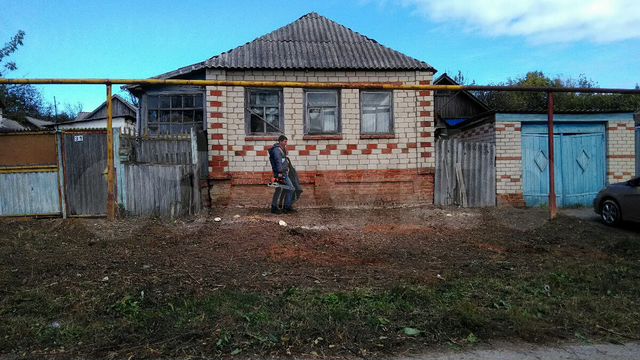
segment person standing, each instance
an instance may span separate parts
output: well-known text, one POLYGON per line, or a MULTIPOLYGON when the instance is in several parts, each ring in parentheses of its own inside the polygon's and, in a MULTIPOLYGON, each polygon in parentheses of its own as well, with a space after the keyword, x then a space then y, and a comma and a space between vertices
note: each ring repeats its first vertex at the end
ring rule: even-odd
POLYGON ((276 214, 285 213, 290 213, 296 211, 292 208, 294 191, 294 186, 289 176, 289 162, 287 158, 287 149, 286 149, 288 138, 284 135, 280 135, 277 141, 269 151, 269 156, 274 178, 278 179, 283 186, 276 187, 272 200, 271 207, 271 212, 276 214), (284 202, 282 209, 279 206, 284 202))

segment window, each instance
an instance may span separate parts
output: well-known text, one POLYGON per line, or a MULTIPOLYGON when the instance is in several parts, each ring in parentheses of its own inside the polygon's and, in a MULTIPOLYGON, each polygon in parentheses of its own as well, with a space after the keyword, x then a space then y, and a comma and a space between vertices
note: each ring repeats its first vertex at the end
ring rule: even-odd
POLYGON ((339 92, 336 90, 310 90, 305 92, 306 120, 306 133, 311 134, 334 134, 340 132, 339 99, 339 92))
POLYGON ((388 91, 363 91, 361 94, 361 133, 366 134, 388 134, 393 133, 392 105, 392 92, 388 91))
POLYGON ((189 133, 193 127, 197 130, 203 128, 204 113, 203 108, 203 94, 170 94, 166 95, 147 95, 147 127, 150 134, 170 134, 189 133))
POLYGON ((247 134, 258 134, 281 133, 284 127, 282 112, 282 90, 278 89, 246 89, 246 109, 245 114, 247 134))

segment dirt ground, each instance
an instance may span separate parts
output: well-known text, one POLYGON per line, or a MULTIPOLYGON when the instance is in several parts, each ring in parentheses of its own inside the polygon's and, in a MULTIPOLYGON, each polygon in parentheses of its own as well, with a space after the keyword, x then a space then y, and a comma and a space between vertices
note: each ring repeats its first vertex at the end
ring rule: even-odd
MULTIPOLYGON (((17 305, 16 294, 39 288, 62 297, 73 294, 79 299, 89 299, 99 293, 115 298, 125 289, 142 290, 157 303, 181 296, 203 297, 222 290, 269 294, 292 288, 313 288, 320 292, 347 291, 358 288, 389 289, 399 285, 432 287, 457 279, 468 277, 500 278, 520 274, 544 273, 554 268, 574 264, 579 266, 622 259, 636 265, 640 262, 640 225, 628 224, 620 228, 609 228, 595 221, 562 216, 550 223, 544 209, 443 209, 432 207, 410 207, 393 209, 345 210, 313 209, 285 215, 272 215, 265 210, 239 208, 212 210, 209 214, 181 220, 151 219, 125 219, 111 223, 103 219, 0 219, 0 304, 0 317, 8 317, 17 305)), ((24 349, 7 340, 0 354, 24 349)), ((72 312, 83 304, 81 300, 66 306, 62 311, 72 312)))

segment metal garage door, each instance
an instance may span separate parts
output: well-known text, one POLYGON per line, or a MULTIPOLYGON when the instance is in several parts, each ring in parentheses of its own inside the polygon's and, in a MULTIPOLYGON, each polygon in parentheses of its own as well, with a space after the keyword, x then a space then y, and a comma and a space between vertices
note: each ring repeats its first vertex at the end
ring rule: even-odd
MULTIPOLYGON (((605 125, 601 123, 590 124, 557 124, 555 130, 555 164, 557 204, 561 207, 582 206, 591 206, 594 196, 606 185, 606 156, 605 125)), ((538 206, 547 204, 549 189, 549 166, 547 126, 542 124, 525 124, 522 129, 522 151, 524 195, 527 206, 538 206)))

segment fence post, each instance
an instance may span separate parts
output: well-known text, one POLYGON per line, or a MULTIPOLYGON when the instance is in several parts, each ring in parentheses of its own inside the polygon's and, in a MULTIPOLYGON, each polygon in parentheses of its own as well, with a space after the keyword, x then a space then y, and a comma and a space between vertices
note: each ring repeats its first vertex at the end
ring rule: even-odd
POLYGON ((57 150, 58 172, 59 189, 60 201, 60 205, 63 219, 67 219, 66 206, 66 197, 64 175, 64 170, 63 157, 62 150, 63 152, 62 140, 63 136, 61 131, 57 129, 56 134, 57 150))
POLYGON ((113 128, 114 144, 114 163, 116 179, 115 188, 116 193, 117 197, 117 204, 123 206, 126 210, 126 183, 124 179, 124 165, 121 160, 120 154, 121 142, 121 128, 113 128))
POLYGON ((114 160, 113 137, 112 105, 112 87, 111 83, 106 83, 107 97, 106 101, 107 107, 107 210, 107 219, 111 221, 115 219, 115 191, 114 160))
POLYGON ((199 160, 197 142, 197 135, 195 129, 191 128, 190 136, 191 144, 191 165, 193 176, 193 191, 192 195, 193 201, 194 206, 193 207, 194 212, 198 212, 200 210, 201 198, 200 188, 199 165, 199 160))

